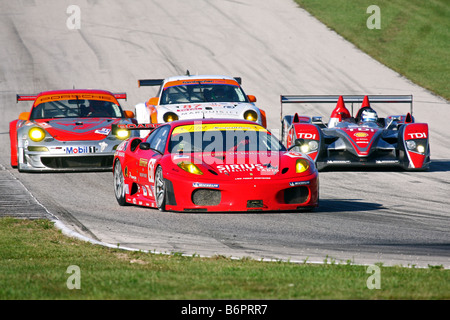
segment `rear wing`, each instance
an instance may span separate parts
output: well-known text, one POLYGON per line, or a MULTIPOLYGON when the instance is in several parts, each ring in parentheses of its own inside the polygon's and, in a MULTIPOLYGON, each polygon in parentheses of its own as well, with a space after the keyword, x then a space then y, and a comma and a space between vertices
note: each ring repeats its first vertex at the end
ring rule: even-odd
MULTIPOLYGON (((290 103, 337 103, 340 96, 338 95, 280 95, 281 108, 281 112, 280 116, 282 122, 283 112, 283 104, 290 103)), ((410 103, 410 113, 412 117, 413 111, 413 99, 412 95, 367 95, 370 103, 410 103)), ((344 103, 351 103, 351 113, 353 116, 353 103, 362 103, 364 99, 365 95, 342 95, 344 103)))
POLYGON ((124 92, 120 93, 113 93, 113 94, 116 99, 120 99, 127 100, 127 94, 124 92))
MULTIPOLYGON (((138 80, 138 87, 145 86, 159 86, 163 84, 164 80, 165 79, 140 79, 142 80, 138 80)), ((242 80, 241 77, 233 77, 240 86, 242 84, 242 80)))
POLYGON ((159 86, 163 84, 164 79, 141 79, 143 80, 138 80, 138 87, 145 86, 159 86))
POLYGON ((149 123, 145 124, 138 124, 130 123, 128 124, 112 124, 111 126, 112 134, 116 135, 117 131, 120 130, 149 130, 151 131, 155 129, 162 124, 149 123))
POLYGON ((20 101, 32 101, 36 100, 37 94, 16 94, 16 103, 18 103, 20 101))
MULTIPOLYGON (((35 101, 38 95, 39 94, 16 94, 16 103, 18 103, 20 101, 35 101)), ((118 93, 112 93, 113 95, 116 99, 120 99, 127 100, 127 95, 125 92, 122 92, 118 93)))

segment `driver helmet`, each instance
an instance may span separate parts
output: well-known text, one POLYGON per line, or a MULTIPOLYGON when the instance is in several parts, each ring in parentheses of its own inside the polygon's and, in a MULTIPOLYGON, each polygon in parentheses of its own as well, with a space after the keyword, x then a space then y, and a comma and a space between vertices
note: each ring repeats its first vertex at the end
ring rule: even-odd
POLYGON ((367 110, 363 110, 361 116, 361 121, 364 122, 376 122, 378 121, 378 117, 376 111, 372 109, 365 109, 367 110))

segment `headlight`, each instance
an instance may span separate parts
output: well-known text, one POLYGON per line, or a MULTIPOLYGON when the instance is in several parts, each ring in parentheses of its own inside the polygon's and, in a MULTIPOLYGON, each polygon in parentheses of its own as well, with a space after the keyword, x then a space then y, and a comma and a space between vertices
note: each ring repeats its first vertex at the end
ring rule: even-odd
POLYGON ((414 151, 420 153, 425 153, 426 147, 425 148, 426 142, 426 140, 407 140, 406 142, 406 146, 409 151, 414 151))
POLYGON ((305 159, 298 159, 296 162, 296 172, 298 173, 302 173, 308 170, 309 168, 309 161, 305 159))
POLYGON ((300 147, 301 152, 306 153, 310 152, 317 151, 318 147, 318 142, 314 140, 311 140, 306 143, 302 144, 300 147))
POLYGON ((416 146, 416 142, 413 140, 409 140, 407 141, 406 142, 407 148, 410 150, 415 150, 417 145, 416 146))
POLYGON ((163 118, 164 122, 169 122, 178 120, 178 115, 172 112, 168 112, 164 114, 163 118))
POLYGON ((179 162, 178 165, 180 168, 187 172, 192 173, 190 174, 202 175, 203 173, 196 165, 189 162, 179 162))
POLYGON ((124 140, 130 137, 131 134, 129 130, 121 129, 120 129, 116 131, 116 137, 119 139, 124 140))
POLYGON ((258 116, 257 113, 253 110, 247 110, 244 114, 244 119, 247 120, 256 122, 258 120, 258 116))
POLYGON ((309 147, 311 151, 316 151, 318 148, 318 142, 314 140, 312 140, 308 142, 309 147))
POLYGON ((29 130, 28 134, 31 140, 35 142, 39 142, 43 140, 44 139, 46 135, 44 130, 42 128, 38 127, 34 127, 29 130))

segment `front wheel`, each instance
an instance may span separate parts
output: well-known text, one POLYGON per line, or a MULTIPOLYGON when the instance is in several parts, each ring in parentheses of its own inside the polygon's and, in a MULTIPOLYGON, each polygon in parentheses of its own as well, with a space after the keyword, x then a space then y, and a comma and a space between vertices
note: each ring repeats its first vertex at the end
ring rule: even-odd
POLYGON ((114 167, 113 175, 114 183, 115 195, 116 199, 120 206, 124 206, 128 204, 125 199, 125 188, 123 172, 122 170, 120 161, 116 161, 116 163, 114 167))
POLYGON ((165 211, 166 199, 166 190, 165 181, 163 175, 163 171, 161 166, 158 166, 158 167, 155 174, 155 196, 156 204, 159 210, 161 211, 165 211))

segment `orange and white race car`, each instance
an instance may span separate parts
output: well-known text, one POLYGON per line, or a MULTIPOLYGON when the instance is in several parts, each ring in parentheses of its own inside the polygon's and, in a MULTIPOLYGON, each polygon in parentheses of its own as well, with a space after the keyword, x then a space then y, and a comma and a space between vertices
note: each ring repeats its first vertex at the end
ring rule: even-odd
POLYGON ((139 87, 146 86, 160 86, 157 96, 151 98, 146 102, 140 103, 135 106, 135 111, 136 119, 139 124, 150 123, 164 123, 176 120, 221 118, 250 120, 266 127, 266 116, 264 111, 255 106, 256 97, 252 95, 246 95, 240 84, 242 79, 227 76, 217 75, 198 75, 192 76, 188 74, 184 76, 176 76, 163 79, 154 79, 138 80, 139 87))

